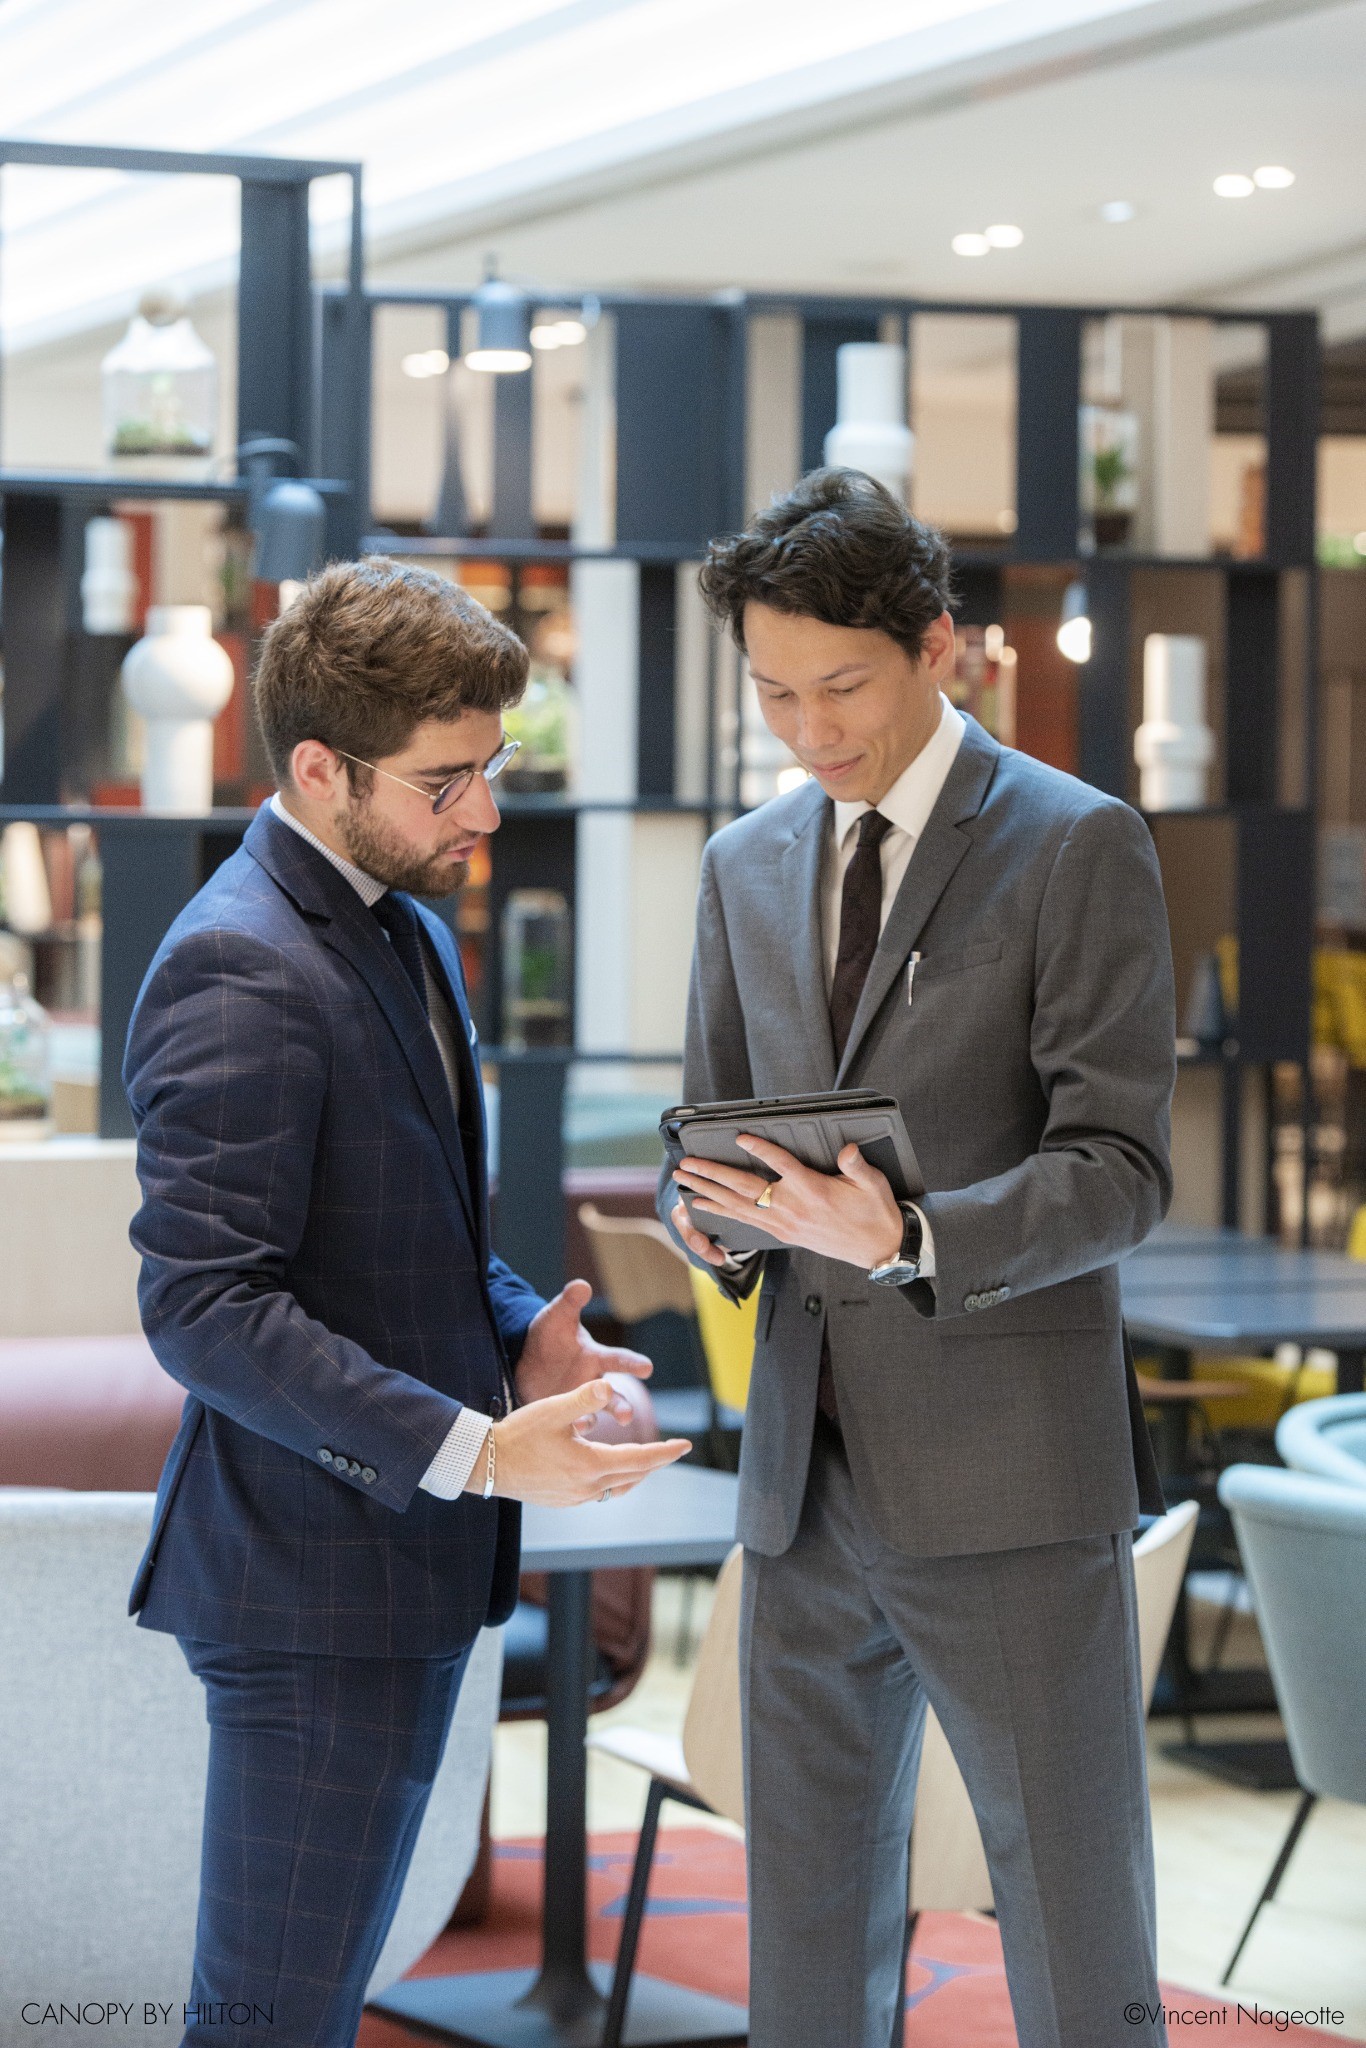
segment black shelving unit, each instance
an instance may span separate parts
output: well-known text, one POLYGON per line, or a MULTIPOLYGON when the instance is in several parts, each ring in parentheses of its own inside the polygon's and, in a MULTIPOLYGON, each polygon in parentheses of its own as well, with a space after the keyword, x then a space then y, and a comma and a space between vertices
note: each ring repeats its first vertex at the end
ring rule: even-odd
MULTIPOLYGON (((1186 833, 1234 834, 1233 927, 1239 942, 1241 1006, 1237 1040, 1219 1056, 1226 1070, 1224 1218, 1236 1217, 1238 1096, 1244 1070, 1307 1060, 1313 901, 1315 702, 1314 502, 1320 344, 1313 314, 1114 304, 1047 306, 838 295, 601 293, 598 304, 615 323, 615 537, 610 547, 582 547, 536 532, 531 493, 533 378, 495 380, 492 532, 412 535, 378 531, 368 501, 374 315, 385 305, 429 306, 443 314, 452 356, 472 291, 364 288, 361 273, 359 168, 349 165, 0 144, 0 160, 228 174, 243 182, 243 257, 239 313, 241 425, 295 439, 340 487, 331 501, 330 550, 510 563, 632 560, 640 570, 637 798, 614 809, 667 807, 676 797, 677 568, 744 519, 749 323, 756 315, 784 313, 800 322, 799 454, 804 467, 817 461, 835 414, 835 358, 841 343, 908 331, 918 313, 1013 320, 1017 334, 1016 529, 1007 541, 956 550, 968 617, 999 619, 1012 571, 1045 568, 1086 581, 1094 630, 1094 657, 1078 674, 1078 767, 1097 787, 1134 800, 1135 594, 1151 572, 1221 578, 1226 683, 1224 803, 1180 822, 1152 821, 1158 843, 1186 833), (1266 554, 1257 561, 1080 550, 1079 458, 1085 323, 1113 315, 1191 315, 1265 329, 1266 554), (343 170, 354 180, 349 281, 309 294, 306 189, 312 178, 343 170), (1290 729, 1304 773, 1291 790, 1286 757, 1290 729), (305 332, 317 340, 314 389, 305 332)), ((3 479, 8 542, 4 627, 12 753, 1 814, 97 822, 102 846, 147 839, 149 858, 106 859, 108 914, 105 1037, 117 1043, 159 919, 170 916, 244 824, 237 812, 182 822, 44 809, 60 795, 61 721, 73 606, 69 531, 94 503, 131 492, 116 478, 3 479), (175 885, 150 894, 151 846, 175 842, 175 885), (145 894, 147 917, 123 920, 115 900, 125 884, 145 894)), ((561 799, 510 798, 497 844, 495 901, 513 882, 572 883, 576 805, 561 799)), ((723 775, 715 742, 716 672, 712 660, 708 782, 700 809, 712 824, 739 809, 739 769, 723 775)), ((544 1132, 535 1178, 555 1204, 560 1195, 544 1132)), ((121 1127, 121 1096, 101 1113, 104 1129, 121 1127)), ((534 297, 545 308, 579 303, 554 290, 534 297)))
MULTIPOLYGON (((315 367, 317 321, 325 322, 329 360, 357 383, 365 381, 369 324, 363 297, 361 169, 358 163, 53 144, 0 139, 0 164, 138 174, 231 177, 239 184, 241 235, 237 313, 237 443, 264 435, 293 442, 327 505, 329 553, 354 554, 368 485, 368 438, 346 414, 323 423, 315 367), (313 180, 341 174, 352 180, 352 209, 347 284, 320 301, 312 288, 308 199, 313 180)), ((47 806, 62 801, 71 754, 67 733, 87 642, 82 630, 79 592, 84 524, 119 502, 191 500, 240 504, 246 499, 246 484, 235 477, 200 482, 117 473, 19 472, 0 469, 0 514, 4 527, 5 555, 0 631, 5 673, 5 747, 0 802, 47 806)))

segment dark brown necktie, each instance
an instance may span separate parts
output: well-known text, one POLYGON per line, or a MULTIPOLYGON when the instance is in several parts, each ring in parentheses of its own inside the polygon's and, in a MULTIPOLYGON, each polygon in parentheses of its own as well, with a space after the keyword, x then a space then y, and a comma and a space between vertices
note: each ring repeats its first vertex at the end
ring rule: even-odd
POLYGON ((836 1063, 842 1058, 858 1003, 880 937, 883 882, 880 847, 892 822, 876 810, 869 810, 860 818, 858 844, 846 870, 842 886, 838 951, 829 999, 836 1063))
MULTIPOLYGON (((880 936, 883 884, 880 845, 892 822, 876 810, 869 810, 860 818, 858 844, 846 870, 842 887, 838 950, 830 997, 831 1024, 837 1063, 842 1058, 857 1007, 880 936)), ((833 1423, 838 1424, 838 1411, 827 1335, 823 1334, 817 1397, 819 1409, 833 1423)))

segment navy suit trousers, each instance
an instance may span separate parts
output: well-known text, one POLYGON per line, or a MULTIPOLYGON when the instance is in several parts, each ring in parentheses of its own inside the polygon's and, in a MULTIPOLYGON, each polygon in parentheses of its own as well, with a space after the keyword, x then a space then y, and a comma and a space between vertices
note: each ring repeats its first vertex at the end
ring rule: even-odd
POLYGON ((446 1739, 469 1651, 428 1658, 395 1659, 296 1654, 181 1637, 182 1652, 205 1687, 210 1747, 194 1972, 184 2043, 209 2048, 353 2048, 367 1984, 394 1916, 446 1739))

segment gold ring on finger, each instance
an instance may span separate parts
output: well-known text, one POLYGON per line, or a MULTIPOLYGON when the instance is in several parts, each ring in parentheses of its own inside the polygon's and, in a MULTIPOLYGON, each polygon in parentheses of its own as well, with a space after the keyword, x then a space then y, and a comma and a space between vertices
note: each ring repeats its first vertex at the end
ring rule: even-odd
POLYGON ((771 1181, 766 1183, 764 1189, 755 1200, 755 1206, 766 1210, 771 1206, 776 1182, 771 1181))

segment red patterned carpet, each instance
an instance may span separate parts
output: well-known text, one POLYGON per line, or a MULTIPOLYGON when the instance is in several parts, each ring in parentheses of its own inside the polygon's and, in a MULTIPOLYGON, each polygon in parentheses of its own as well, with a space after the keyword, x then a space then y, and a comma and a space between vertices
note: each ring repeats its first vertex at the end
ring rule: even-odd
MULTIPOLYGON (((747 1999, 744 1851, 740 1843, 703 1828, 661 1832, 639 1957, 641 1971, 742 2003, 747 1999)), ((997 1933, 993 1922, 937 1912, 921 1917, 908 1975, 907 2048, 1017 2048, 997 1933)), ((533 1966, 538 1955, 542 1852, 539 1840, 496 1844, 492 1912, 484 1928, 442 1935, 412 1973, 413 1977, 533 1966)), ((1343 2037, 1308 2027, 1280 2029, 1267 2017, 1165 1986, 1172 2048, 1217 2040, 1223 2048, 1250 2048, 1269 2039, 1342 2048, 1343 2037)), ((632 1835, 595 1835, 590 1863, 590 1955, 609 1962, 615 1955, 634 1847, 632 1835)), ((418 2036, 392 2021, 367 2013, 359 2031, 358 2048, 413 2048, 418 2036)))

